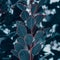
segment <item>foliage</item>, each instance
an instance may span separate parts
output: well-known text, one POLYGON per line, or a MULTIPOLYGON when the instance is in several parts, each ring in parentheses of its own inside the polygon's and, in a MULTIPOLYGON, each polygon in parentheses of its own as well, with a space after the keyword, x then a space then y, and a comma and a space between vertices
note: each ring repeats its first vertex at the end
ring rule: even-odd
MULTIPOLYGON (((33 59, 35 55, 39 54, 39 52, 40 52, 42 48, 41 44, 44 45, 45 44, 46 32, 44 30, 45 29, 39 26, 39 27, 37 26, 41 24, 40 23, 44 17, 44 15, 39 13, 38 11, 37 13, 37 11, 40 6, 40 2, 41 3, 43 3, 39 1, 39 3, 35 4, 36 3, 33 4, 34 1, 30 2, 28 3, 30 4, 25 5, 27 4, 20 3, 22 2, 17 3, 17 7, 21 10, 23 11, 21 12, 20 17, 22 18, 23 22, 21 21, 17 21, 16 25, 17 23, 17 31, 16 29, 17 33, 18 37, 19 36, 17 40, 17 43, 15 43, 14 48, 15 46, 14 50, 16 50, 18 55, 18 58, 21 60, 25 60, 23 59, 29 60, 31 60, 33 56, 33 59), (35 27, 39 28, 38 29, 35 33, 35 35, 33 32, 35 27), (29 31, 27 29, 31 30, 30 31, 30 33, 26 32, 29 31), (41 30, 42 28, 43 30, 41 30), (29 11, 28 12, 28 10, 29 10, 29 11), (34 35, 33 36, 33 34, 34 34, 34 35), (25 58, 23 58, 23 57, 24 57, 25 58)), ((44 4, 41 4, 42 5, 44 4)), ((44 12, 44 11, 43 10, 43 12, 44 12)), ((46 28, 46 30, 47 30, 47 29, 46 28)), ((17 56, 17 55, 16 54, 16 56, 17 56)))
MULTIPOLYGON (((60 56, 60 55, 58 57, 58 54, 60 54, 59 52, 54 50, 53 49, 53 45, 54 47, 56 43, 58 44, 59 41, 60 43, 60 25, 59 27, 60 23, 60 6, 59 8, 60 2, 55 3, 51 4, 50 3, 49 4, 50 0, 37 0, 39 1, 35 0, 0 0, 0 60, 25 60, 25 59, 27 60, 39 60, 40 57, 40 60, 45 60, 46 57, 47 59, 48 60, 50 59, 47 58, 51 57, 50 55, 52 54, 52 56, 53 56, 55 60, 59 60, 58 59, 60 56), (44 56, 46 52, 43 51, 46 45, 46 44, 50 44, 51 48, 49 49, 55 54, 57 54, 55 55, 54 55, 51 52, 49 56, 48 54, 45 56, 44 56), (58 42, 56 42, 57 40, 58 42), (55 56, 57 55, 57 57, 55 56), (36 58, 37 55, 37 59, 36 58)), ((60 45, 59 45, 55 48, 58 49, 57 47, 59 47, 60 45)))

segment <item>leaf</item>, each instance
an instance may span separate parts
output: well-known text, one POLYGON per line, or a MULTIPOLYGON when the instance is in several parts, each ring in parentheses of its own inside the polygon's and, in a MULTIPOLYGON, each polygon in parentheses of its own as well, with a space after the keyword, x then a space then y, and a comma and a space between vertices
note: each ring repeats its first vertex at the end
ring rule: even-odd
POLYGON ((17 33, 20 37, 24 37, 27 33, 27 30, 23 24, 21 24, 18 20, 17 25, 17 33))
POLYGON ((11 52, 14 56, 18 57, 18 52, 15 50, 11 50, 11 52))
POLYGON ((23 11, 21 14, 21 18, 25 21, 29 16, 28 12, 27 11, 23 11))
POLYGON ((1 37, 0 40, 0 45, 2 41, 6 39, 5 37, 1 37))
POLYGON ((17 40, 19 44, 23 45, 24 47, 25 43, 25 42, 23 38, 19 37, 17 40))
POLYGON ((34 18, 30 16, 30 17, 27 21, 27 26, 30 30, 31 29, 34 27, 35 23, 35 22, 34 18))
POLYGON ((11 0, 12 5, 16 3, 18 0, 13 1, 15 0, 11 0))
POLYGON ((47 1, 43 0, 40 0, 39 3, 39 7, 40 7, 47 1))
POLYGON ((41 15, 37 15, 35 18, 37 26, 38 25, 39 25, 43 18, 43 16, 41 15))
POLYGON ((21 60, 30 60, 30 56, 28 51, 26 50, 21 50, 18 55, 20 59, 21 60))
POLYGON ((16 4, 19 9, 21 10, 25 10, 26 8, 26 6, 21 3, 17 4, 16 4))
POLYGON ((15 30, 14 32, 9 33, 8 36, 11 37, 13 36, 13 38, 16 34, 15 30))
POLYGON ((32 49, 32 55, 34 56, 38 54, 39 54, 40 50, 41 50, 41 46, 40 43, 37 43, 32 49))
POLYGON ((46 35, 49 34, 51 34, 51 32, 49 32, 50 28, 51 27, 47 28, 46 28, 43 30, 46 35))
POLYGON ((31 10, 32 14, 35 13, 36 9, 37 9, 37 5, 36 4, 32 4, 32 6, 31 10))
POLYGON ((37 41, 43 42, 44 41, 43 37, 44 39, 44 35, 43 31, 37 31, 35 35, 35 42, 39 42, 37 41))
POLYGON ((10 5, 12 4, 10 0, 7 0, 7 4, 10 5))
POLYGON ((30 46, 31 45, 33 40, 33 36, 31 34, 27 34, 25 38, 25 40, 26 44, 30 46))
POLYGON ((24 46, 20 45, 22 44, 16 43, 15 43, 14 47, 17 52, 18 52, 23 49, 24 49, 24 46))

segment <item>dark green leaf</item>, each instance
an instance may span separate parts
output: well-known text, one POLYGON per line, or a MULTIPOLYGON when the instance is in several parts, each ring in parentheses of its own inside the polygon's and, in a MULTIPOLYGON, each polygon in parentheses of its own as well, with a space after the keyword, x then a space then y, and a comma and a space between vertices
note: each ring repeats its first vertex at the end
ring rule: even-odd
POLYGON ((28 51, 26 50, 22 50, 19 52, 19 56, 20 60, 30 60, 30 56, 28 51))
POLYGON ((1 37, 0 40, 0 45, 2 41, 5 40, 5 37, 1 37))
POLYGON ((17 32, 20 37, 23 37, 27 34, 27 30, 24 25, 19 22, 17 22, 17 32))
POLYGON ((30 46, 31 45, 33 40, 33 36, 31 34, 27 34, 25 38, 25 40, 26 44, 30 46))
POLYGON ((17 4, 17 7, 21 10, 25 10, 26 8, 26 6, 21 3, 17 4))
POLYGON ((47 1, 43 0, 40 0, 39 3, 39 7, 40 7, 47 1))
POLYGON ((20 45, 22 44, 16 43, 15 43, 14 47, 17 52, 18 52, 23 49, 24 49, 24 46, 20 45))
POLYGON ((23 38, 19 37, 17 40, 19 44, 23 45, 24 47, 25 43, 25 42, 23 38))
POLYGON ((35 22, 34 18, 30 16, 30 17, 27 21, 27 26, 30 30, 31 29, 34 27, 35 22))
POLYGON ((12 50, 11 52, 14 56, 18 57, 18 52, 16 50, 12 50))
POLYGON ((21 14, 21 18, 24 20, 26 20, 29 16, 28 12, 27 11, 23 11, 21 14))
POLYGON ((32 6, 31 10, 32 14, 36 12, 37 6, 38 5, 32 4, 32 6))
POLYGON ((44 35, 43 31, 37 31, 35 35, 35 42, 39 42, 37 41, 43 42, 44 41, 43 37, 44 39, 44 35))
POLYGON ((43 18, 43 16, 42 15, 38 15, 35 17, 36 23, 37 24, 39 25, 43 18))
POLYGON ((32 48, 32 52, 33 56, 37 55, 37 53, 38 55, 41 49, 41 46, 39 42, 38 44, 37 44, 32 48))

